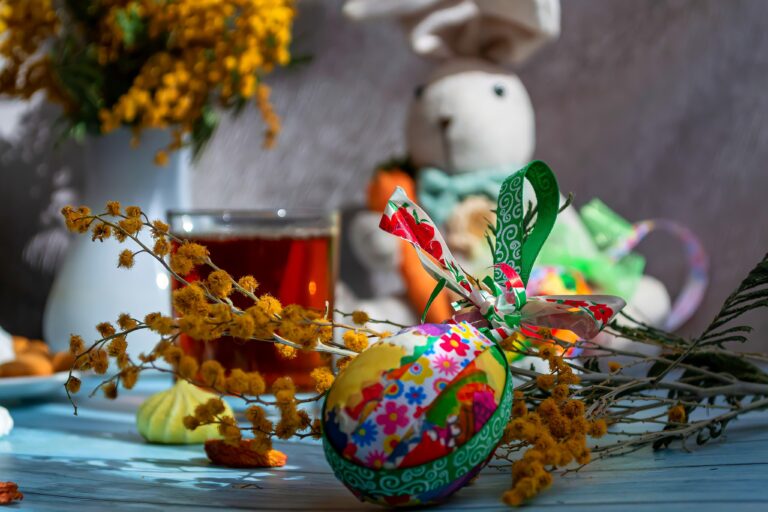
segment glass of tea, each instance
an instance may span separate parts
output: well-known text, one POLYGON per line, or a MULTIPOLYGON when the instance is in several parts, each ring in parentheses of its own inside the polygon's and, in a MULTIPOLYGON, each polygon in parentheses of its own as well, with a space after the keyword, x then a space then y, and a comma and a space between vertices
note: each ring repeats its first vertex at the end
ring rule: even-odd
MULTIPOLYGON (((237 279, 245 275, 252 275, 259 283, 256 295, 268 293, 279 299, 283 305, 292 304, 323 310, 329 304, 332 312, 337 268, 338 214, 334 212, 307 210, 276 209, 272 210, 208 210, 170 211, 168 215, 171 232, 178 237, 205 245, 213 262, 237 279)), ((308 390, 313 387, 309 374, 312 369, 329 363, 317 353, 300 351, 296 358, 287 360, 280 357, 272 344, 259 341, 225 337, 209 341, 197 340, 183 334, 180 338, 180 348, 200 362, 210 359, 218 361, 227 369, 240 368, 246 371, 259 371, 269 383, 280 376, 289 375, 300 390, 308 390)), ((189 282, 205 279, 211 269, 201 265, 183 277, 189 282)), ((231 297, 235 305, 243 309, 252 305, 252 301, 235 292, 231 297)), ((185 286, 174 280, 173 289, 185 286)))

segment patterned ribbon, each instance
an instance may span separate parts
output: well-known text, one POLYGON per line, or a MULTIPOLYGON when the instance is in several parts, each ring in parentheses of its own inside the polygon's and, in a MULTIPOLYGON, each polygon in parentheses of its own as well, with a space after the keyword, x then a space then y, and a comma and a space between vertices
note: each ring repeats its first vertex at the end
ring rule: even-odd
POLYGON ((399 188, 391 196, 380 223, 381 229, 406 241, 415 247, 422 265, 438 283, 435 295, 444 285, 460 295, 462 299, 454 305, 458 312, 453 321, 465 321, 472 324, 492 340, 501 341, 522 330, 535 331, 537 326, 570 330, 586 340, 598 334, 625 304, 618 296, 526 296, 525 286, 536 258, 554 225, 559 206, 559 195, 557 182, 553 173, 543 162, 536 161, 508 176, 503 182, 498 198, 496 235, 493 278, 487 277, 480 282, 466 273, 459 265, 430 217, 399 188), (527 178, 535 191, 538 208, 535 222, 531 231, 526 234, 524 228, 523 182, 527 178))

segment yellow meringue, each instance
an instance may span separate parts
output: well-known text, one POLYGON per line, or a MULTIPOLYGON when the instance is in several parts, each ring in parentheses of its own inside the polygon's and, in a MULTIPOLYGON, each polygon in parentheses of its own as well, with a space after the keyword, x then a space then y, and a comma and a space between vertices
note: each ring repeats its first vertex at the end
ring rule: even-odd
MULTIPOLYGON (((136 422, 139 433, 149 442, 164 444, 201 444, 210 439, 221 439, 222 437, 218 432, 217 425, 205 425, 192 430, 187 429, 183 423, 184 417, 193 414, 195 409, 198 405, 218 396, 197 387, 183 380, 178 380, 171 388, 151 396, 138 408, 136 422)), ((234 416, 232 409, 225 403, 225 409, 224 415, 234 416)))

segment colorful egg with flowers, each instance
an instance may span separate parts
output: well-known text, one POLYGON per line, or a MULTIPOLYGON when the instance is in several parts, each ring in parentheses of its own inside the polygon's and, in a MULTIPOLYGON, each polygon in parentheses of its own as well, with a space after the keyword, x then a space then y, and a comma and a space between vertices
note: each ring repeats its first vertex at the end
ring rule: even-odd
POLYGON ((500 440, 512 407, 512 383, 504 354, 493 342, 468 323, 426 324, 408 328, 373 345, 351 362, 334 383, 326 399, 323 412, 323 441, 326 456, 337 477, 361 500, 388 506, 408 506, 439 502, 461 488, 483 468, 500 440))

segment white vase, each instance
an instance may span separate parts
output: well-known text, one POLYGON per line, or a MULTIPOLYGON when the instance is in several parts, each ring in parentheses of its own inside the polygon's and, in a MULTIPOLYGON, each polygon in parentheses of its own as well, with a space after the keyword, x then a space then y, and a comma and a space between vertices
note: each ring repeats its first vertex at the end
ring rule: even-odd
MULTIPOLYGON (((137 255, 132 269, 117 268, 118 253, 126 248, 139 249, 130 240, 121 245, 114 239, 95 243, 87 233, 76 237, 59 269, 46 304, 43 329, 45 340, 56 350, 67 350, 70 334, 80 334, 86 342, 97 340, 96 324, 106 321, 115 322, 120 313, 128 313, 142 320, 146 314, 155 311, 170 314, 170 283, 168 275, 158 261, 146 254, 137 255)), ((131 148, 129 131, 124 130, 89 140, 86 146, 86 183, 83 203, 96 212, 104 212, 106 201, 117 200, 124 206, 137 205, 152 219, 165 219, 167 209, 189 208, 189 152, 185 150, 171 153, 167 167, 158 167, 153 162, 155 152, 169 143, 170 135, 163 130, 144 133, 138 148, 131 148)), ((129 354, 133 357, 152 348, 158 340, 157 335, 139 331, 129 337, 129 354)), ((151 237, 143 232, 142 239, 151 246, 151 237)))

